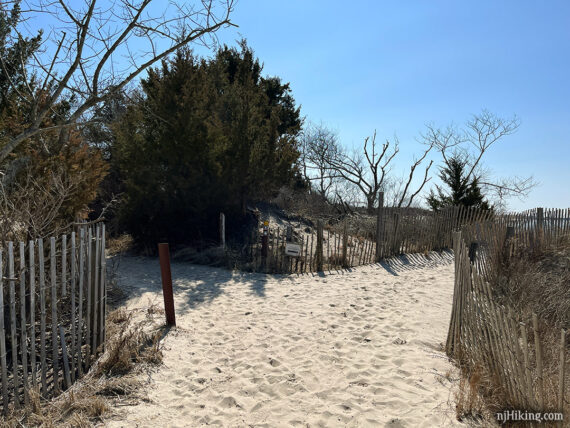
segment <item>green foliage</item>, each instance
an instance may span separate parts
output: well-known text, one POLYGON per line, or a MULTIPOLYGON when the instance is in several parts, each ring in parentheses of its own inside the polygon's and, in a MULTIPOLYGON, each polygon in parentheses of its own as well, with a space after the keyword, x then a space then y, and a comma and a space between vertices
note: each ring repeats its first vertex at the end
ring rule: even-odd
POLYGON ((0 55, 2 59, 0 66, 0 106, 2 105, 13 88, 23 86, 25 79, 25 66, 34 53, 39 49, 41 42, 41 31, 35 38, 24 38, 17 36, 13 37, 13 31, 20 18, 20 1, 16 1, 12 6, 12 10, 7 11, 6 6, 0 5, 0 55))
POLYGON ((219 211, 236 216, 244 215, 247 202, 272 195, 282 185, 293 181, 296 176, 295 163, 298 157, 297 141, 301 120, 288 84, 283 84, 278 77, 265 78, 261 75, 262 66, 243 40, 239 49, 223 46, 211 60, 195 58, 190 50, 181 50, 169 61, 163 62, 161 69, 151 69, 142 83, 142 92, 113 126, 116 142, 113 156, 124 182, 126 197, 122 210, 122 220, 127 230, 141 243, 152 245, 163 238, 172 243, 216 238, 219 211))
POLYGON ((460 205, 468 207, 475 207, 487 210, 490 209, 488 202, 484 200, 484 196, 478 183, 478 177, 473 177, 470 181, 466 175, 466 161, 458 155, 454 155, 453 157, 449 158, 443 167, 441 167, 439 177, 448 186, 448 193, 445 193, 440 186, 436 186, 437 196, 432 188, 427 199, 428 205, 434 210, 438 210, 445 207, 460 205))
MULTIPOLYGON (((76 129, 69 129, 65 140, 56 126, 68 117, 73 100, 63 99, 53 105, 42 124, 44 131, 25 140, 0 166, 2 170, 0 197, 4 203, 2 213, 8 220, 6 224, 16 224, 19 231, 27 234, 26 239, 41 236, 45 233, 52 233, 63 225, 69 224, 79 216, 84 216, 88 203, 94 199, 99 184, 108 170, 98 149, 89 147, 76 129)), ((12 2, 8 11, 8 5, 0 4, 0 108, 0 147, 12 136, 19 134, 34 120, 38 108, 49 99, 50 84, 43 85, 37 81, 29 64, 33 56, 40 48, 42 35, 41 31, 34 38, 23 38, 14 30, 20 20, 20 1, 12 2)))
POLYGON ((14 34, 14 29, 20 18, 20 0, 12 3, 12 8, 8 11, 8 5, 0 5, 0 55, 1 59, 0 64, 0 147, 9 136, 21 131, 22 121, 30 113, 22 103, 19 94, 29 94, 28 84, 34 85, 34 79, 26 83, 26 67, 30 59, 39 48, 41 43, 41 31, 35 38, 23 38, 14 34))

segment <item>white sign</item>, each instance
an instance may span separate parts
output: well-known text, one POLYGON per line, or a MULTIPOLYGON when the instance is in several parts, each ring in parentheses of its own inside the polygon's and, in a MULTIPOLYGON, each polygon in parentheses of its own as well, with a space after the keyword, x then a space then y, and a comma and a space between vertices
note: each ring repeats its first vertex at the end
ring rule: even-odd
POLYGON ((285 255, 293 257, 297 257, 300 255, 301 251, 301 246, 298 244, 290 243, 286 243, 285 251, 285 255))

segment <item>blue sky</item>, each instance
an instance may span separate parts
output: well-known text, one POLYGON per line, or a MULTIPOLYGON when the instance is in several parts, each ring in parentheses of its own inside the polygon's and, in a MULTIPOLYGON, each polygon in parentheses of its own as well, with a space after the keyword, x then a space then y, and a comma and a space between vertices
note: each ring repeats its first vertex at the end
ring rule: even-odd
POLYGON ((525 201, 509 200, 509 208, 517 210, 538 206, 570 207, 570 82, 570 1, 363 1, 357 2, 313 0, 238 0, 232 20, 240 27, 219 32, 220 41, 230 44, 244 36, 264 65, 265 73, 278 76, 291 83, 294 97, 308 120, 324 123, 338 132, 341 142, 347 146, 358 145, 376 129, 380 140, 398 135, 402 151, 394 172, 402 174, 414 155, 423 149, 415 140, 428 122, 443 126, 453 122, 459 125, 484 108, 507 118, 516 113, 522 123, 517 133, 507 137, 488 153, 486 164, 497 176, 532 175, 541 183, 525 201))

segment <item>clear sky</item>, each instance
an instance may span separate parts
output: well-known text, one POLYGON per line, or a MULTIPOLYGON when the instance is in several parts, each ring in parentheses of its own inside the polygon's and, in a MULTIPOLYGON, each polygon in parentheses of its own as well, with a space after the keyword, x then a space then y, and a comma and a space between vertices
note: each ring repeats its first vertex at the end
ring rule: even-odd
POLYGON ((302 107, 302 114, 310 121, 323 123, 338 132, 341 142, 347 146, 357 145, 376 129, 381 139, 398 135, 402 150, 396 171, 403 173, 413 155, 423 149, 415 140, 428 121, 443 127, 451 122, 460 124, 484 108, 507 118, 516 113, 522 123, 517 133, 507 137, 489 152, 486 163, 496 175, 532 175, 541 183, 525 201, 509 200, 509 208, 517 210, 538 206, 570 207, 570 1, 409 1, 257 0, 239 0, 232 19, 240 28, 223 30, 219 35, 221 41, 230 44, 244 36, 264 65, 265 73, 279 76, 290 83, 295 99, 302 107))

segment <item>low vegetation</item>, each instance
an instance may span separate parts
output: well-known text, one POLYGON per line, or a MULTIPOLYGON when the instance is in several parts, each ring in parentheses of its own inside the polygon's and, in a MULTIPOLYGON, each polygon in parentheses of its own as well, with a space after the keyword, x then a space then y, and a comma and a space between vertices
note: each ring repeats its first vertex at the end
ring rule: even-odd
POLYGON ((143 384, 138 375, 143 372, 151 370, 162 363, 162 351, 160 345, 160 340, 164 332, 157 320, 163 316, 158 308, 153 306, 142 313, 121 308, 109 313, 107 320, 107 334, 104 353, 94 364, 89 372, 69 389, 50 401, 43 401, 38 390, 30 390, 30 404, 24 408, 14 411, 0 421, 0 427, 12 428, 24 426, 53 427, 91 427, 113 416, 113 404, 119 402, 123 404, 134 404, 142 400, 147 400, 143 384))
MULTIPOLYGON (((529 359, 532 366, 536 364, 536 349, 533 342, 533 314, 537 314, 538 324, 537 332, 541 342, 543 366, 544 404, 543 411, 559 412, 560 350, 561 346, 560 333, 561 329, 570 330, 570 298, 568 294, 568 287, 570 283, 570 236, 564 236, 549 244, 535 243, 529 247, 523 247, 514 241, 512 249, 516 255, 508 256, 505 251, 497 254, 493 263, 490 280, 494 299, 501 305, 509 309, 521 320, 525 322, 529 330, 529 359)), ((495 418, 495 413, 509 408, 506 392, 499 387, 500 382, 496 381, 488 371, 475 362, 465 366, 456 399, 458 419, 486 421, 481 423, 491 423, 495 418)), ((565 415, 570 414, 570 405, 567 391, 570 391, 570 377, 566 374, 565 383, 566 398, 563 405, 565 415)), ((570 362, 570 341, 566 334, 565 353, 566 367, 570 362)), ((532 373, 535 389, 535 401, 540 402, 537 385, 536 372, 533 368, 532 373)))

